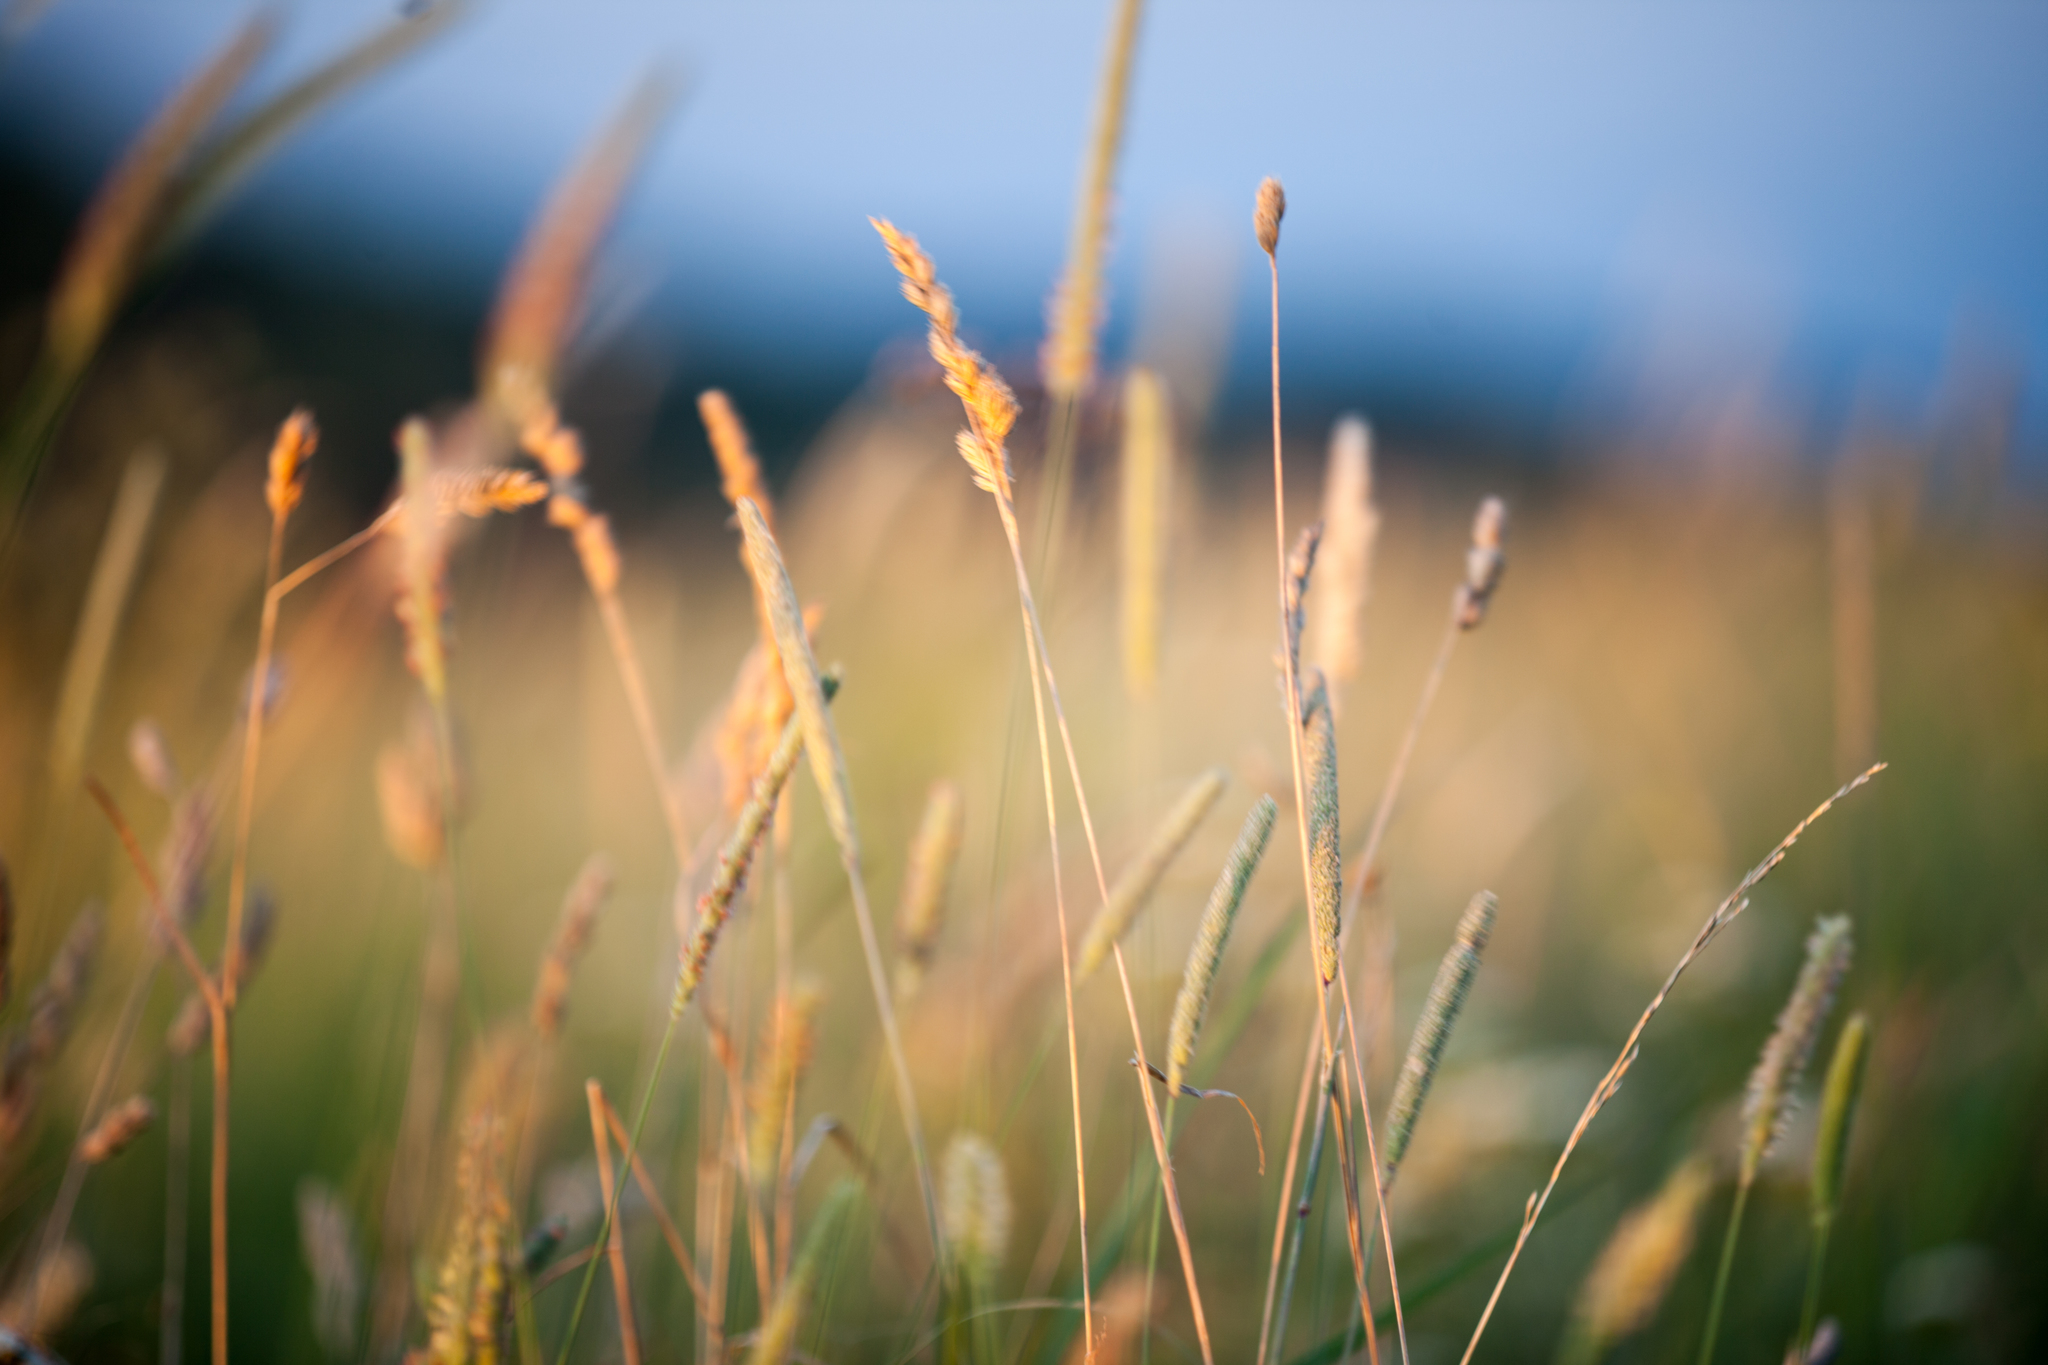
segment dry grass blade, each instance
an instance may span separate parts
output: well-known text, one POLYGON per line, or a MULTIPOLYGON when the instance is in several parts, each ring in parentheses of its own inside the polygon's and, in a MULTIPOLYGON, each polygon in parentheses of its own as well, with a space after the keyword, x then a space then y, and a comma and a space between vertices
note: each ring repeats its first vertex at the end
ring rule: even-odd
MULTIPOLYGON (((662 1234, 700 1312, 707 1311, 706 1291, 694 1261, 683 1242, 678 1228, 656 1189, 639 1153, 632 1152, 629 1164, 635 1180, 661 1228, 662 1234)), ((615 1109, 600 1095, 607 1126, 614 1140, 623 1152, 630 1147, 627 1132, 615 1109)))
POLYGON ((354 46, 344 50, 236 120, 206 144, 176 176, 166 195, 164 226, 151 254, 160 259, 188 240, 214 208, 254 166, 319 109, 389 67, 449 27, 470 9, 469 0, 431 0, 410 8, 354 46))
POLYGON ((1618 1090, 1637 1054, 1642 1035, 1684 972, 1712 940, 1746 908, 1748 893, 1778 865, 1806 830, 1838 802, 1867 783, 1888 765, 1880 762, 1845 783, 1807 815, 1751 870, 1713 911, 1633 1026, 1614 1062, 1601 1079, 1574 1126, 1543 1188, 1529 1196, 1519 1234, 1460 1361, 1468 1365, 1519 1257, 1568 1160, 1597 1114, 1618 1090))
POLYGON ((50 768, 58 791, 73 791, 81 771, 108 659, 126 609, 166 474, 167 461, 160 451, 146 447, 129 461, 115 495, 114 504, 95 562, 59 687, 57 709, 50 728, 50 768))
POLYGON ((49 303, 44 346, 60 374, 75 374, 90 358, 139 272, 165 205, 173 174, 272 39, 273 23, 267 16, 252 20, 165 104, 101 185, 73 237, 49 303))
POLYGON ((859 841, 844 760, 796 596, 778 548, 757 506, 743 498, 737 509, 748 552, 750 569, 767 607, 814 775, 851 891, 868 972, 896 1082, 897 1096, 925 1204, 935 1257, 943 1259, 944 1251, 933 1184, 912 1080, 883 966, 880 948, 866 893, 859 841))
POLYGON ((480 362, 480 388, 519 424, 530 418, 534 398, 554 391, 561 353, 569 340, 585 290, 590 261, 647 146, 673 101, 674 88, 668 79, 656 75, 642 81, 619 114, 559 186, 523 242, 518 257, 505 276, 488 326, 480 362))
POLYGON ((1223 1098, 1235 1101, 1244 1110, 1254 1133, 1260 1175, 1264 1175, 1265 1163, 1262 1129, 1248 1103, 1237 1093, 1219 1088, 1200 1088, 1185 1083, 1175 1084, 1156 1065, 1146 1062, 1141 1065, 1135 1057, 1130 1062, 1167 1089, 1170 1096, 1191 1098, 1199 1100, 1223 1098))
MULTIPOLYGON (((621 1228, 614 1219, 605 1246, 614 1290, 623 1358, 627 1365, 639 1365, 640 1349, 630 1290, 621 1228)), ((586 1092, 601 1193, 608 1207, 615 1199, 611 1151, 604 1115, 608 1105, 599 1082, 593 1078, 586 1081, 586 1092)))

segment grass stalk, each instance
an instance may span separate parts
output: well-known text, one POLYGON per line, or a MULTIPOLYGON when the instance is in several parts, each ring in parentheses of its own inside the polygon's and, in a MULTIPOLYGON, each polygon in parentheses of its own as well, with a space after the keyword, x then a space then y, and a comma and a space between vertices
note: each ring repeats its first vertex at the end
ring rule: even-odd
POLYGON ((230 1089, 230 1050, 224 995, 204 966, 192 944, 166 908, 160 886, 133 831, 111 794, 96 778, 86 778, 87 789, 107 817, 143 885, 154 919, 208 1008, 211 1022, 213 1076, 213 1118, 210 1193, 211 1247, 211 1340, 213 1365, 228 1365, 228 1342, 227 1182, 229 1166, 228 1116, 230 1089))
POLYGON ((1749 892, 1782 861, 1797 840, 1838 802, 1867 783, 1888 765, 1880 762, 1845 783, 1807 815, 1748 873, 1716 908, 1651 999, 1626 1038, 1615 1061, 1599 1081, 1572 1130, 1544 1186, 1527 1199, 1519 1233, 1462 1356, 1460 1365, 1469 1365, 1508 1280, 1569 1159, 1597 1114, 1618 1090, 1638 1054, 1641 1036, 1663 1005, 1682 974, 1719 933, 1747 907, 1749 892))
POLYGON ((1709 1304, 1699 1357, 1701 1365, 1708 1365, 1713 1358, 1745 1209, 1752 1182, 1738 1181, 1720 1254, 1712 1293, 1709 1304))
POLYGON ((1795 1342, 1800 1362, 1811 1352, 1829 1236, 1839 1205, 1850 1131, 1867 1055, 1869 1024, 1866 1016, 1859 1012, 1850 1017, 1839 1036, 1824 1084, 1810 1183, 1810 1200, 1813 1244, 1802 1304, 1800 1327, 1795 1342))
MULTIPOLYGON (((614 1220, 606 1244, 606 1253, 616 1301, 622 1355, 625 1365, 639 1365, 641 1353, 634 1315, 621 1230, 614 1220)), ((606 1104, 600 1083, 593 1078, 586 1080, 586 1094, 601 1192, 608 1207, 615 1199, 613 1166, 605 1116, 606 1104)))

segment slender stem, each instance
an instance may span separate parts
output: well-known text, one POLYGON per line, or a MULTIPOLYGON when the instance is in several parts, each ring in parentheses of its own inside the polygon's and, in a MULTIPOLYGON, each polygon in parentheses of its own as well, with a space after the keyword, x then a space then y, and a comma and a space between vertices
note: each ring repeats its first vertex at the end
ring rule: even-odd
POLYGON ((372 521, 360 530, 310 560, 275 582, 266 596, 280 600, 310 579, 376 538, 391 526, 403 504, 395 501, 372 521))
MULTIPOLYGON (((1146 1260, 1144 1308, 1142 1318, 1140 1365, 1150 1365, 1151 1333, 1158 1248, 1163 1208, 1162 1188, 1155 1184, 1152 1193, 1150 1222, 1146 1260)), ((1165 1114, 1165 1125, 1168 1133, 1169 1149, 1175 1130, 1174 1118, 1178 1095, 1169 1094, 1165 1114)))
POLYGON ((286 515, 274 514, 271 521, 257 649, 246 705, 245 727, 226 923, 223 995, 230 1010, 236 1004, 241 966, 241 932, 247 884, 247 855, 265 710, 264 704, 280 599, 274 590, 279 579, 286 515))
POLYGON ((1725 1235, 1705 1325, 1699 1357, 1700 1365, 1711 1365, 1713 1358, 1742 1222, 1751 1183, 1745 1179, 1738 1182, 1725 1235))
POLYGON ((1286 1333, 1293 1291, 1308 1218, 1311 1210, 1325 1139, 1328 1113, 1334 1096, 1334 1076, 1329 1069, 1326 1058, 1318 1093, 1317 1113, 1299 1200, 1290 1203, 1283 1192, 1283 1217, 1290 1206, 1294 1214, 1292 1221, 1293 1231, 1289 1242, 1284 1277, 1277 1304, 1272 1348, 1276 1356, 1284 1357, 1286 1333))
POLYGON ((166 1188, 164 1274, 159 1315, 159 1365, 179 1365, 182 1358, 186 1252, 186 1232, 189 1197, 189 1161, 191 1126, 191 1061, 181 1056, 174 1062, 170 1084, 166 1188))
POLYGON ((1378 856, 1422 729, 1442 683, 1456 642, 1462 634, 1455 609, 1447 620, 1432 663, 1384 783, 1369 831, 1347 891, 1341 918, 1346 932, 1354 918, 1378 856))
MULTIPOLYGON (((651 1179, 640 1154, 635 1152, 630 1163, 632 1174, 652 1210, 666 1242, 700 1311, 704 1311, 705 1290, 693 1261, 682 1240, 680 1232, 651 1179)), ((629 1144, 627 1132, 616 1110, 600 1093, 606 1125, 623 1152, 629 1144)))
MULTIPOLYGON (((1316 1037, 1312 1032, 1307 1045, 1289 1142, 1287 1158, 1280 1183, 1281 1197, 1277 1207, 1265 1299, 1262 1311, 1257 1365, 1266 1365, 1282 1258, 1282 1249, 1289 1224, 1290 1194, 1294 1187, 1294 1179, 1311 1091, 1314 1087, 1317 1055, 1316 1037)), ((1284 1353, 1284 1343, 1273 1348, 1284 1353)))
POLYGON ((1076 1173, 1085 1361, 1093 1365, 1096 1346, 1092 1309, 1092 1278, 1088 1242, 1087 1189, 1071 947, 1062 878, 1057 808, 1045 714, 1045 698, 1042 684, 1040 642, 1033 629, 1034 609, 1029 582, 1024 572, 1016 522, 1007 500, 999 494, 996 501, 1016 568, 1028 675, 1030 680, 1051 853, 1050 867, 1059 937, 1076 1173))
MULTIPOLYGON (((1361 1121, 1367 1143, 1367 1156, 1374 1178, 1376 1204, 1383 1245, 1386 1251, 1390 1292, 1404 1365, 1409 1361, 1404 1315, 1390 1228, 1390 1216, 1387 1204, 1388 1178, 1378 1157, 1362 1054, 1357 1043, 1354 1013, 1348 987, 1348 979, 1340 970, 1339 981, 1343 999, 1343 1015, 1350 1047, 1353 1073, 1358 1090, 1361 1121)), ((1369 1247, 1364 1269, 1369 1270, 1369 1247)))
POLYGON ((111 794, 95 777, 85 779, 87 790, 108 818, 145 889, 156 924, 172 946, 210 1012, 213 1037, 214 1090, 213 1171, 211 1206, 212 1330, 213 1365, 227 1365, 228 1272, 226 1255, 228 1142, 227 1120, 230 1076, 228 1038, 223 994, 210 976, 189 939, 165 907, 160 886, 133 831, 111 794))
POLYGON ((1812 1247, 1803 1299, 1799 1330, 1796 1338, 1797 1360, 1803 1365, 1810 1351, 1817 1320, 1823 1272, 1832 1220, 1831 1215, 1814 1219, 1812 1247))
MULTIPOLYGON (((610 1228, 606 1245, 610 1274, 614 1288, 624 1365, 640 1365, 640 1351, 629 1285, 621 1230, 615 1221, 610 1228)), ((593 1078, 586 1081, 586 1094, 601 1191, 608 1205, 614 1201, 615 1193, 610 1144, 604 1119, 606 1104, 599 1082, 593 1078)))

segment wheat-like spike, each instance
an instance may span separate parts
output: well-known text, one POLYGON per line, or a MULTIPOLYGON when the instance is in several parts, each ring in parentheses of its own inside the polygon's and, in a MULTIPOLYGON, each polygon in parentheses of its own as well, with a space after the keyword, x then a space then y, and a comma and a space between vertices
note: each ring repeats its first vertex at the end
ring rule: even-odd
POLYGON ((703 391, 698 398, 698 409, 721 474, 721 489, 728 502, 735 505, 742 498, 752 499, 761 510, 772 531, 774 524, 773 508, 745 425, 727 394, 716 388, 703 391))
POLYGON ((900 1112, 918 1178, 935 1255, 943 1254, 943 1242, 912 1076, 904 1051, 866 891, 859 840, 843 752, 831 717, 794 588, 777 545, 756 504, 743 497, 736 507, 746 542, 750 571, 767 607, 816 781, 849 887, 869 978, 895 1081, 900 1112))
POLYGON ((826 1255, 842 1223, 848 1219, 861 1197, 861 1183, 850 1177, 836 1182, 815 1214, 795 1265, 766 1313, 747 1359, 747 1365, 783 1365, 795 1341, 797 1329, 826 1255))
POLYGON ((929 316, 928 347, 944 374, 946 386, 962 400, 970 426, 959 434, 958 447, 973 473, 976 485, 1007 501, 1013 494, 1005 441, 1018 413, 1017 401, 1006 383, 978 353, 966 347, 957 336, 958 312, 950 291, 937 280, 935 267, 916 240, 884 220, 871 218, 903 280, 903 296, 929 316))
POLYGON ((289 516, 303 498, 305 465, 317 450, 319 433, 309 410, 302 407, 293 410, 279 428, 268 456, 265 501, 274 519, 281 520, 289 516))
POLYGON ((822 1002, 822 989, 813 981, 798 981, 786 998, 777 999, 775 1008, 772 1045, 765 1069, 758 1075, 750 1103, 752 1119, 748 1132, 748 1168, 756 1185, 764 1190, 774 1186, 779 1162, 785 1114, 814 1048, 816 1017, 822 1002))
POLYGON ((1744 1104, 1744 1137, 1738 1176, 1743 1185, 1753 1182, 1757 1169, 1781 1135, 1795 1101, 1795 1091, 1803 1075, 1852 954, 1852 929, 1846 915, 1818 920, 1806 948, 1806 958, 1792 992, 1750 1078, 1744 1104))
POLYGON ((1674 1169, 1657 1192, 1624 1216, 1595 1261, 1575 1299, 1559 1355, 1561 1365, 1595 1365, 1614 1345, 1649 1324, 1692 1248, 1699 1211, 1713 1188, 1712 1163, 1694 1155, 1674 1169))
POLYGON ((1342 686, 1356 676, 1362 657, 1362 615, 1369 597, 1372 559, 1379 529, 1379 513, 1374 502, 1370 430, 1360 417, 1346 414, 1333 429, 1324 489, 1318 592, 1313 615, 1314 660, 1329 682, 1333 712, 1341 713, 1342 686))
POLYGON ((559 1036, 574 968, 585 950, 597 918, 613 889, 615 876, 611 861, 602 853, 592 853, 578 873, 565 898, 555 933, 544 958, 530 1007, 531 1026, 540 1037, 551 1040, 559 1036))
POLYGON ((949 1246, 971 1282, 984 1290, 1000 1269, 1007 1255, 1013 1211, 1001 1156, 991 1142, 978 1132, 960 1131, 951 1138, 942 1159, 942 1207, 949 1246))
POLYGON ((1417 1118, 1427 1098, 1442 1055, 1478 971, 1497 916, 1498 901, 1493 892, 1483 890, 1473 897, 1457 923, 1452 943, 1442 959, 1422 1009, 1388 1107, 1384 1128, 1383 1166, 1385 1182, 1390 1184, 1411 1140, 1417 1118))
POLYGON ((435 481, 436 512, 442 518, 457 515, 473 519, 483 519, 495 513, 511 513, 549 497, 549 486, 524 469, 489 468, 437 474, 435 481))
MULTIPOLYGON (((719 853, 710 884, 697 900, 694 929, 682 949, 678 979, 671 1005, 671 1017, 681 1017, 701 982, 719 933, 730 914, 731 903, 744 880, 762 836, 776 808, 780 792, 795 767, 805 743, 803 730, 794 716, 786 723, 780 742, 761 773, 719 853)), ((822 694, 828 701, 840 684, 833 673, 822 678, 822 694)))
POLYGON ((1460 629, 1471 630, 1481 624, 1505 568, 1504 543, 1508 516, 1505 502, 1497 496, 1489 496, 1482 501, 1475 515, 1467 557, 1465 577, 1456 591, 1455 615, 1460 629))
POLYGON ((1869 1025, 1867 1016, 1859 1011, 1847 1020, 1838 1039, 1823 1085, 1810 1186, 1810 1204, 1816 1224, 1831 1220, 1839 1203, 1842 1177, 1845 1168, 1850 1129, 1861 1085, 1868 1051, 1869 1025))
POLYGON ((1208 1006, 1215 975, 1246 891, 1266 848, 1277 814, 1277 805, 1269 795, 1262 795, 1247 815, 1207 903, 1191 948, 1174 1006, 1169 1037, 1166 1077, 1170 1095, 1181 1092, 1208 1006))
POLYGON ((1325 681, 1312 670, 1303 703, 1302 743, 1307 787, 1307 820, 1310 863, 1311 909, 1315 932, 1314 951, 1322 980, 1326 985, 1335 979, 1339 969, 1338 952, 1341 902, 1343 894, 1340 837, 1340 811, 1334 722, 1325 681))
POLYGON ((1153 695, 1158 679, 1166 534, 1173 450, 1168 403, 1162 380, 1150 369, 1134 368, 1125 382, 1123 410, 1124 428, 1121 463, 1121 604, 1124 676, 1129 695, 1139 700, 1153 695))
POLYGON ((156 1114, 155 1106, 147 1096, 135 1095, 111 1107, 80 1143, 79 1154, 82 1161, 89 1165, 102 1164, 122 1152, 145 1133, 154 1122, 156 1114))
POLYGON ((1124 936, 1149 902, 1166 870, 1220 797, 1227 782, 1227 772, 1216 767, 1198 777, 1155 830, 1146 847, 1121 874, 1086 931, 1076 957, 1075 979, 1084 980, 1108 958, 1112 946, 1124 936))
POLYGON ((1122 141, 1132 59, 1143 0, 1119 0, 1100 86, 1093 131, 1072 230, 1067 266, 1050 304, 1050 327, 1042 362, 1046 389, 1054 398, 1075 399, 1085 392, 1095 375, 1099 331, 1103 314, 1102 277, 1115 172, 1122 141))
POLYGON ((959 785, 943 778, 932 784, 918 830, 911 846, 897 918, 898 957, 895 989, 899 998, 908 1000, 918 989, 934 957, 944 917, 947 884, 958 857, 962 835, 963 807, 959 785))

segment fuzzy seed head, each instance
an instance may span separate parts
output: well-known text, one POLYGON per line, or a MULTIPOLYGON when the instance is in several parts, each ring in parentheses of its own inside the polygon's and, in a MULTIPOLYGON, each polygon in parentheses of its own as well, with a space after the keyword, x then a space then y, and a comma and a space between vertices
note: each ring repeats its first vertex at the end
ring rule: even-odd
POLYGON ((1483 500, 1475 514, 1464 579, 1457 590, 1455 608, 1459 626, 1469 631, 1482 623, 1505 567, 1504 544, 1507 527, 1507 506, 1500 497, 1490 496, 1483 500))
POLYGON ((1784 1130, 1794 1104, 1795 1094, 1852 955, 1852 929, 1846 915, 1818 920, 1809 940, 1800 974, 1750 1077, 1744 1104, 1744 1137, 1738 1177, 1746 1187, 1784 1130))
POLYGON ((898 958, 895 992, 900 1000, 915 995, 935 955, 944 915, 947 884, 959 853, 963 822, 962 798, 957 784, 943 778, 932 784, 918 830, 911 846, 897 918, 898 958))
POLYGON ((154 719, 145 717, 135 721, 128 734, 128 750, 131 764, 146 787, 155 795, 167 801, 175 800, 183 784, 166 738, 154 719))
POLYGON ((434 484, 436 511, 441 518, 460 516, 472 519, 484 519, 495 513, 510 513, 544 500, 549 494, 548 486, 525 469, 487 468, 437 474, 434 484))
POLYGON ((302 1180, 295 1195, 301 1249, 314 1286, 313 1315, 316 1339, 330 1358, 349 1358, 354 1352, 363 1273, 356 1248, 354 1222, 345 1203, 333 1188, 314 1178, 302 1180))
POLYGON ((1261 249, 1270 256, 1276 254, 1281 221, 1286 207, 1284 190, 1277 179, 1266 177, 1260 184, 1256 193, 1254 221, 1255 235, 1261 249))
POLYGON ((951 1139, 942 1159, 941 1205, 948 1247, 972 1283, 985 1288, 1000 1270, 1007 1255, 1012 1217, 1010 1198, 1001 1157, 988 1139, 977 1133, 962 1130, 951 1139))
POLYGON ((135 1095, 110 1108, 80 1143, 79 1156, 88 1165, 102 1164, 126 1149, 149 1129, 155 1118, 155 1106, 146 1096, 135 1095))
POLYGON ((1655 1195, 1629 1212, 1620 1222, 1588 1274, 1575 1301, 1562 1358, 1573 1361, 1598 1361, 1615 1344, 1649 1324, 1692 1248, 1698 1215, 1713 1186, 1711 1162, 1695 1155, 1676 1168, 1655 1195))
POLYGON ((1339 793, 1334 723, 1325 682, 1319 673, 1310 671, 1311 682, 1304 702, 1303 753, 1306 768, 1310 882, 1309 889, 1317 964, 1325 986, 1335 979, 1338 969, 1339 918, 1343 892, 1339 793))
POLYGON ((1190 952, 1174 1007, 1169 1037, 1167 1079, 1169 1093, 1179 1093, 1192 1060, 1213 987, 1214 979, 1248 885, 1260 862, 1277 817, 1277 805, 1270 796, 1262 795, 1248 814, 1211 893, 1190 952))
POLYGON ((1085 979, 1109 957, 1112 948, 1127 932, 1148 903, 1168 867, 1223 792, 1228 776, 1221 768, 1210 770, 1197 779, 1157 828, 1145 849, 1124 871, 1110 890, 1109 898, 1090 923, 1079 949, 1075 969, 1076 980, 1085 979))
MULTIPOLYGON (((1319 522, 1303 527, 1288 556, 1284 584, 1284 625, 1288 667, 1299 677, 1299 654, 1305 619, 1305 605, 1323 533, 1323 525, 1319 522)), ((1304 685, 1304 716, 1307 710, 1304 685)))
POLYGON ((1140 700, 1151 696, 1157 687, 1173 449, 1169 406, 1163 381, 1150 369, 1136 368, 1129 375, 1124 388, 1121 464, 1121 614, 1124 676, 1129 695, 1140 700))
POLYGON ((1452 942, 1440 964, 1418 1021, 1384 1120, 1383 1170, 1390 1183, 1411 1141, 1416 1121, 1426 1100, 1448 1039, 1470 990, 1497 917, 1498 900, 1489 890, 1473 896, 1457 925, 1452 942))

